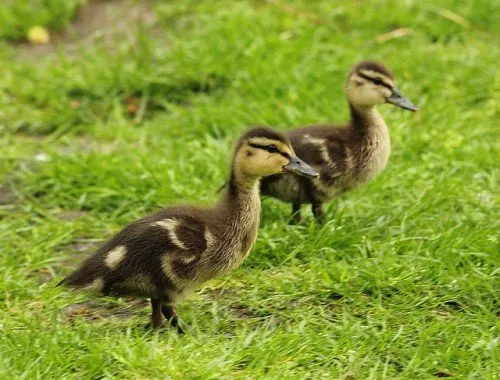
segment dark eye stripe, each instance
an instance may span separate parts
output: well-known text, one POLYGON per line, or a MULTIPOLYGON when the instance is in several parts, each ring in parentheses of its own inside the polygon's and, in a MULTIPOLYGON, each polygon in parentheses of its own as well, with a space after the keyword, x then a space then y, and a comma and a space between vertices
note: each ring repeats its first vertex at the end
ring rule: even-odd
POLYGON ((375 84, 377 85, 381 85, 391 90, 392 90, 392 86, 386 83, 381 80, 381 83, 376 83, 375 78, 370 77, 360 72, 357 72, 358 75, 363 78, 370 81, 375 84))
POLYGON ((269 145, 262 145, 249 142, 248 141, 248 145, 254 148, 261 149, 267 151, 271 150, 269 145))
POLYGON ((249 142, 248 141, 248 145, 254 148, 261 149, 266 151, 270 153, 278 153, 287 158, 289 158, 290 157, 288 153, 282 152, 273 144, 269 145, 261 145, 249 142))
POLYGON ((268 151, 268 146, 264 145, 255 144, 255 143, 248 142, 248 145, 254 148, 260 149, 268 151))

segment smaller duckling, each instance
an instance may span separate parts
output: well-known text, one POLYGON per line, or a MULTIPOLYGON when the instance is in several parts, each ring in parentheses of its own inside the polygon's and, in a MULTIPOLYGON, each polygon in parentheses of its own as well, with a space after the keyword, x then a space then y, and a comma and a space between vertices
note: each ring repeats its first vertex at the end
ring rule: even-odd
POLYGON ((262 195, 268 195, 292 204, 293 221, 300 221, 300 208, 302 204, 311 204, 313 215, 320 221, 323 215, 323 203, 329 201, 345 192, 362 185, 377 176, 386 166, 391 148, 388 128, 376 108, 378 104, 389 103, 406 110, 417 111, 417 107, 398 91, 392 72, 380 62, 365 61, 356 65, 348 75, 346 89, 350 109, 351 121, 345 126, 317 125, 291 130, 288 134, 292 142, 292 146, 300 157, 320 173, 319 178, 298 178, 285 174, 277 174, 263 179, 261 183, 262 195))
POLYGON ((77 269, 58 284, 82 290, 96 291, 105 295, 142 297, 151 299, 152 313, 150 326, 157 328, 163 325, 163 316, 182 334, 175 304, 206 281, 229 272, 239 267, 250 251, 257 237, 261 209, 259 189, 259 178, 286 171, 313 178, 319 173, 296 157, 288 136, 269 128, 259 127, 248 131, 239 139, 234 150, 230 178, 220 199, 213 207, 207 208, 185 205, 172 206, 145 217, 130 224, 105 243, 96 253, 81 264, 77 269))

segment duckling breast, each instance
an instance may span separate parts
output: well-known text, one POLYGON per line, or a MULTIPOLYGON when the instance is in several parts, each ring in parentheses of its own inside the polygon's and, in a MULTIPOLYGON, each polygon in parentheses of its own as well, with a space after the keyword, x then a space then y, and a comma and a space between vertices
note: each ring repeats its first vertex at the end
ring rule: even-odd
POLYGON ((387 128, 384 123, 384 125, 378 128, 374 128, 366 138, 362 145, 359 146, 357 154, 355 156, 355 165, 354 167, 351 186, 356 187, 372 179, 380 173, 387 165, 391 150, 390 140, 387 128))

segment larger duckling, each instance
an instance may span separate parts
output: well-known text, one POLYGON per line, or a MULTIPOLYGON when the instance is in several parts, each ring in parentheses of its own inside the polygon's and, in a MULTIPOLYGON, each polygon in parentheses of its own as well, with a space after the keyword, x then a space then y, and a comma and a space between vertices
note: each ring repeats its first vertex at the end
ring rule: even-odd
POLYGON ((323 214, 323 203, 328 201, 351 189, 359 186, 372 179, 384 169, 388 161, 391 148, 388 129, 384 120, 375 107, 380 104, 389 103, 406 110, 417 111, 417 107, 397 90, 395 79, 390 70, 381 63, 366 61, 356 65, 347 77, 346 90, 351 115, 350 122, 344 126, 317 125, 296 129, 289 132, 290 139, 297 155, 319 172, 320 176, 314 179, 293 177, 287 174, 280 174, 264 178, 261 184, 262 193, 292 204, 292 210, 295 220, 300 220, 300 208, 302 204, 311 204, 314 216, 320 220, 323 214))
POLYGON ((285 171, 310 177, 319 175, 316 171, 296 157, 288 137, 272 129, 260 127, 249 130, 241 137, 235 147, 229 181, 220 199, 213 207, 207 208, 185 205, 172 206, 145 217, 130 224, 105 243, 95 254, 81 264, 78 269, 61 281, 63 285, 78 289, 96 291, 106 295, 125 296, 129 295, 151 299, 152 311, 151 326, 155 328, 163 324, 163 316, 182 333, 174 305, 202 283, 217 276, 222 275, 238 267, 249 253, 256 239, 260 216, 259 178, 285 171))

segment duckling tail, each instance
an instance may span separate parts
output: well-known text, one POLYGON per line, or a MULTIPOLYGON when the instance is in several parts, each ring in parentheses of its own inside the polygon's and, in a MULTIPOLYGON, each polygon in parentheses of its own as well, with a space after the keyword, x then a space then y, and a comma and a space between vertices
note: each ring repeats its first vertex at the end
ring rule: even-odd
POLYGON ((57 284, 57 286, 65 286, 85 290, 91 290, 100 291, 104 288, 103 268, 99 265, 94 262, 89 260, 83 263, 80 267, 57 284))

